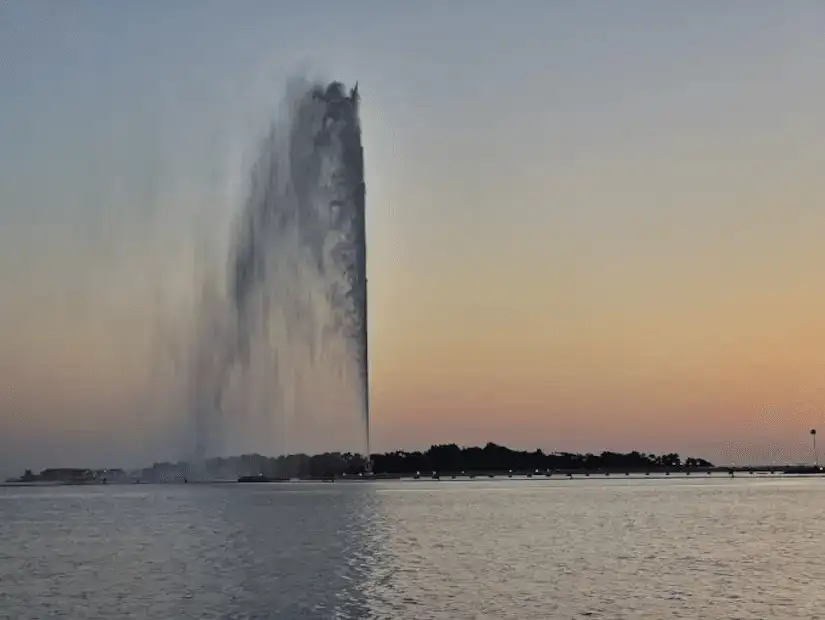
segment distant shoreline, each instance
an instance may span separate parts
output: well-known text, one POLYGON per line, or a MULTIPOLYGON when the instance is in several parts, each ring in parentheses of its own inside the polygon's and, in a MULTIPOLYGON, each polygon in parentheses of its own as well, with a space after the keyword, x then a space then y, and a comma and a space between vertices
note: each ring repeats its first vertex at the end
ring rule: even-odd
POLYGON ((397 474, 323 476, 305 476, 274 478, 263 476, 243 476, 236 479, 205 479, 197 480, 177 479, 143 481, 138 479, 39 481, 7 481, 0 484, 1 488, 48 488, 72 486, 127 486, 181 484, 279 484, 302 483, 363 483, 389 481, 457 481, 490 481, 563 480, 574 479, 578 480, 677 479, 700 479, 726 477, 818 477, 825 476, 824 468, 811 466, 780 466, 754 467, 733 467, 685 468, 666 470, 628 470, 622 469, 600 470, 560 470, 540 472, 517 471, 453 472, 431 472, 425 475, 420 472, 397 474))
POLYGON ((810 465, 721 467, 701 458, 691 457, 683 458, 677 453, 654 454, 635 451, 624 453, 606 451, 599 454, 515 450, 489 442, 482 447, 464 447, 453 444, 434 445, 425 451, 373 453, 368 457, 355 453, 292 454, 275 457, 252 454, 229 457, 213 457, 191 462, 164 462, 133 471, 116 468, 109 469, 53 468, 34 473, 29 469, 21 476, 5 481, 14 484, 96 484, 159 483, 207 481, 280 482, 295 480, 335 481, 363 478, 372 480, 414 478, 460 479, 515 477, 570 477, 650 475, 700 475, 741 472, 759 473, 816 474, 822 471, 810 465))

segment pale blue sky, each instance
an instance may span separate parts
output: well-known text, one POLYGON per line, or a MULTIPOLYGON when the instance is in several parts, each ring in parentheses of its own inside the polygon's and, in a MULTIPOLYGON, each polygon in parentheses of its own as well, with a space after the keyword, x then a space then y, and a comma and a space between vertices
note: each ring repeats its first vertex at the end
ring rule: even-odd
MULTIPOLYGON (((714 341, 732 284, 748 280, 748 292, 730 294, 753 303, 769 271, 777 282, 815 272, 821 216, 825 4, 813 1, 502 1, 330 2, 218 1, 76 2, 9 0, 0 4, 0 334, 1 436, 15 438, 6 463, 45 462, 36 438, 100 461, 123 454, 134 463, 171 451, 151 433, 126 449, 106 439, 143 429, 135 420, 144 404, 117 378, 140 362, 138 352, 163 304, 192 282, 191 252, 199 238, 224 243, 227 223, 239 202, 251 146, 277 106, 287 77, 300 73, 360 83, 367 167, 376 448, 424 446, 433 441, 495 441, 563 449, 683 449, 714 456, 718 441, 741 441, 760 450, 773 442, 794 454, 797 431, 752 429, 757 403, 738 400, 726 410, 715 396, 696 404, 681 386, 638 406, 632 404, 654 379, 617 377, 606 360, 626 369, 625 351, 650 350, 648 362, 682 346, 691 320, 697 341, 714 341), (718 432, 650 424, 654 406, 667 421, 696 406, 704 417, 730 416, 718 432), (619 332, 612 321, 655 307, 659 344, 619 332), (466 393, 510 372, 493 410, 466 393), (112 400, 90 394, 78 372, 107 378, 112 400), (620 399, 622 422, 592 434, 608 414, 603 407, 620 399), (717 299, 718 310, 686 311, 693 299, 717 299), (503 408, 510 412, 509 427, 494 420, 503 408), (470 358, 492 360, 462 373, 470 358)), ((791 407, 803 428, 825 398, 804 389, 779 386, 764 402, 791 407)), ((824 304, 811 279, 799 284, 791 297, 800 308, 824 304)), ((719 353, 697 346, 691 364, 719 353)), ((806 375, 819 361, 810 351, 803 355, 806 375)), ((144 425, 162 427, 159 413, 144 425)))

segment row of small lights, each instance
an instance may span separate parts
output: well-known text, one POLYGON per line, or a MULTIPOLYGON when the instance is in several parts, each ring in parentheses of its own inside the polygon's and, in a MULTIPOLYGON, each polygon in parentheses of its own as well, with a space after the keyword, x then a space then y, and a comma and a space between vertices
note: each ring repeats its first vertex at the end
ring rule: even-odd
MULTIPOLYGON (((817 433, 816 429, 811 429, 810 434, 813 438, 814 448, 815 453, 816 451, 815 438, 817 433)), ((815 454, 815 466, 819 467, 818 466, 818 455, 815 454)), ((509 470, 507 475, 512 475, 514 471, 509 470)), ((417 470, 416 476, 420 477, 421 473, 417 470)), ((534 473, 539 474, 541 473, 537 468, 534 473)), ((432 474, 433 476, 437 475, 437 472, 433 471, 432 474)), ((460 475, 467 475, 463 470, 460 475)), ((552 471, 549 469, 545 472, 548 473, 552 471)))

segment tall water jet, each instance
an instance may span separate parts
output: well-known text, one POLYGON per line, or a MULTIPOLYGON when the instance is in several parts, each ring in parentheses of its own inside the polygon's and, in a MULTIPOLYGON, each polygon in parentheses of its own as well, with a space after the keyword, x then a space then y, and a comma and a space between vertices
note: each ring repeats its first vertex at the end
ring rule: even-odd
POLYGON ((237 219, 229 249, 226 285, 213 281, 199 304, 190 368, 189 401, 195 436, 194 452, 198 458, 243 452, 282 453, 334 450, 369 453, 369 405, 364 167, 357 84, 348 93, 340 82, 325 84, 301 82, 289 86, 283 112, 263 141, 250 177, 248 194, 237 219))

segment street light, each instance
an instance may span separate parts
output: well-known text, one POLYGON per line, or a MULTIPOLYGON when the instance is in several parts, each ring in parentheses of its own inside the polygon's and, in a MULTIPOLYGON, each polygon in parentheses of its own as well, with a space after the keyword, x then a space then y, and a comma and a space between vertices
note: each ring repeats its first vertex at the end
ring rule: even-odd
POLYGON ((813 449, 815 460, 815 467, 817 468, 819 467, 818 460, 818 454, 816 442, 816 436, 817 432, 816 429, 811 429, 810 434, 812 437, 812 441, 813 449))

